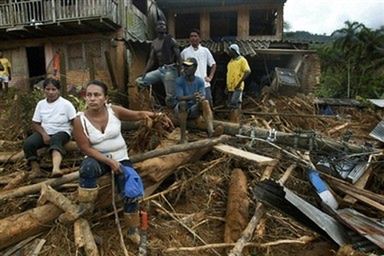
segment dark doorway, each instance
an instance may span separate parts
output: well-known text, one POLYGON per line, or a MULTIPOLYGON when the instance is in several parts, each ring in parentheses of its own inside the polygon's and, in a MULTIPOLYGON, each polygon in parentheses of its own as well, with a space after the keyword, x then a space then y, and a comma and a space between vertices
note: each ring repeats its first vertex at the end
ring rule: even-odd
POLYGON ((41 47, 27 47, 26 49, 28 65, 30 84, 31 87, 39 81, 43 79, 44 79, 46 73, 45 64, 45 60, 44 47, 40 46, 41 47))

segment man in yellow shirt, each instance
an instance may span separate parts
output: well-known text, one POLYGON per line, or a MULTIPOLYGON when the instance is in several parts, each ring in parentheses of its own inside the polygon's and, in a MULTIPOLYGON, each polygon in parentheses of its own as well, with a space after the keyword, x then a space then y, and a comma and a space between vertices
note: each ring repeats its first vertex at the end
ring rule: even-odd
POLYGON ((8 84, 11 79, 11 64, 9 60, 3 56, 3 52, 0 50, 0 90, 0 94, 2 93, 3 85, 4 83, 5 90, 5 94, 8 90, 8 84))
POLYGON ((226 79, 228 95, 228 99, 227 104, 230 109, 229 121, 234 122, 239 122, 240 118, 240 112, 242 99, 242 95, 244 88, 244 80, 251 74, 251 70, 246 59, 242 55, 241 57, 239 46, 236 44, 231 44, 229 47, 229 52, 231 59, 227 66, 227 79, 226 79))

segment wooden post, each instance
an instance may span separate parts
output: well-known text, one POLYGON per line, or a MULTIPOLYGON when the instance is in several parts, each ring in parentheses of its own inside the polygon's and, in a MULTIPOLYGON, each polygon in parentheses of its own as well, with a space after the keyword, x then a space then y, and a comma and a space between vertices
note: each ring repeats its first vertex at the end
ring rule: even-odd
POLYGON ((117 89, 117 83, 115 74, 111 58, 110 53, 109 51, 105 51, 104 53, 107 65, 107 66, 110 76, 112 84, 112 88, 115 89, 117 89))
POLYGON ((203 10, 205 11, 202 11, 200 15, 201 15, 200 20, 200 32, 201 38, 202 40, 206 40, 210 38, 210 18, 209 13, 207 10, 203 10))
POLYGON ((245 39, 249 37, 249 7, 245 6, 241 6, 239 9, 237 17, 237 28, 238 32, 237 34, 238 38, 240 38, 245 39))
POLYGON ((60 78, 61 90, 61 94, 64 96, 68 95, 67 94, 67 84, 66 67, 66 63, 65 56, 63 51, 60 51, 60 78))

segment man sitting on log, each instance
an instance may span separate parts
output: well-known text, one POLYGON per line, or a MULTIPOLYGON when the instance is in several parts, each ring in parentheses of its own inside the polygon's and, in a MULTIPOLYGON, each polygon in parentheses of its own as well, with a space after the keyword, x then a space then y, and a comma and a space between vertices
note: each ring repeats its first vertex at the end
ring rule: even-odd
POLYGON ((186 133, 187 119, 191 119, 198 118, 202 112, 205 121, 207 125, 208 136, 212 137, 214 132, 213 127, 213 115, 208 101, 205 97, 205 88, 204 81, 199 77, 195 76, 195 72, 197 68, 197 60, 194 58, 187 58, 182 64, 182 75, 176 81, 176 94, 177 104, 174 109, 176 115, 179 121, 181 133, 180 143, 187 143, 186 133))

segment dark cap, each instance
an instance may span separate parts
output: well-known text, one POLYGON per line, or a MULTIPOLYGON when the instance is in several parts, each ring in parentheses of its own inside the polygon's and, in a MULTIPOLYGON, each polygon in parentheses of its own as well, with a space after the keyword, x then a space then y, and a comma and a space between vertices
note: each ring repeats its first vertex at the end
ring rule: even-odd
POLYGON ((182 64, 188 66, 193 66, 191 65, 197 66, 197 60, 195 58, 191 57, 192 58, 186 58, 188 59, 184 60, 182 64))

